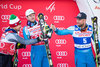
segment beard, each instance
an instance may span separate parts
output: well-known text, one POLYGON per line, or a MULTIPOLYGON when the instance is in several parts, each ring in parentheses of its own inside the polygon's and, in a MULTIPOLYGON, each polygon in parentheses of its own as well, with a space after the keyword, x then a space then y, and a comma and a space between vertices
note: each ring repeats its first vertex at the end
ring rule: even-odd
POLYGON ((17 29, 15 29, 17 33, 18 32, 19 32, 21 28, 17 29))
POLYGON ((78 25, 79 27, 83 27, 84 26, 84 22, 83 24, 78 25))
POLYGON ((33 21, 34 20, 30 20, 32 21, 28 20, 33 23, 35 22, 35 20, 33 21))

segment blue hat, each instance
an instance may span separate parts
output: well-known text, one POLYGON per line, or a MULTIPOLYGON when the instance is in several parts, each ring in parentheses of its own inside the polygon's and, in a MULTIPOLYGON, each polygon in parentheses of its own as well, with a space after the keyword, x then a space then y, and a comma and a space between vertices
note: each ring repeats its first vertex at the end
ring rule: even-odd
POLYGON ((86 19, 87 17, 87 15, 85 13, 81 12, 77 15, 78 16, 74 18, 81 19, 86 19))

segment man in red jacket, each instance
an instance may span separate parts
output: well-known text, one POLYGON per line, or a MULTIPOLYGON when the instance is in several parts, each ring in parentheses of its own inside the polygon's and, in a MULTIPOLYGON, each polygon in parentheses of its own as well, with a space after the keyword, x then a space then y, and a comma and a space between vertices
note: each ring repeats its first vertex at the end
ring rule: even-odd
POLYGON ((11 26, 7 29, 5 31, 2 35, 0 41, 0 67, 13 67, 13 63, 12 60, 13 56, 15 53, 15 48, 17 43, 26 44, 34 44, 39 42, 40 41, 39 37, 35 39, 31 39, 27 40, 22 38, 17 34, 21 27, 21 23, 20 19, 16 16, 12 14, 10 17, 9 22, 9 26, 11 26))

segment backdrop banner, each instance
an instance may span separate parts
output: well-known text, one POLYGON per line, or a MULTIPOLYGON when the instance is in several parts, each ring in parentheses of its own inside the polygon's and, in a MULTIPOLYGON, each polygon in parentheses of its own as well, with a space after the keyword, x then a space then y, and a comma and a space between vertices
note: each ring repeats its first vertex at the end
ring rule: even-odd
MULTIPOLYGON (((38 19, 37 17, 38 13, 43 13, 45 17, 45 21, 46 21, 48 25, 53 24, 58 28, 62 30, 68 28, 66 27, 72 26, 76 24, 76 20, 75 18, 79 12, 78 6, 77 5, 75 1, 71 0, 62 1, 62 0, 55 1, 49 0, 45 0, 41 1, 41 0, 32 1, 28 0, 30 1, 0 1, 0 38, 6 27, 7 28, 9 25, 9 18, 11 14, 14 14, 20 18, 22 22, 21 26, 22 26, 20 31, 19 33, 21 37, 23 37, 23 33, 22 30, 25 25, 26 27, 27 20, 25 16, 25 11, 28 9, 33 9, 36 13, 36 20, 38 19)), ((53 60, 54 67, 75 67, 74 56, 74 44, 73 39, 71 35, 60 36, 56 34, 55 33, 54 31, 52 37, 49 41, 49 44, 52 56, 52 60, 53 60)), ((27 44, 26 49, 19 49, 18 52, 18 67, 32 67, 30 59, 31 53, 30 54, 31 46, 32 45, 28 45, 27 44)))

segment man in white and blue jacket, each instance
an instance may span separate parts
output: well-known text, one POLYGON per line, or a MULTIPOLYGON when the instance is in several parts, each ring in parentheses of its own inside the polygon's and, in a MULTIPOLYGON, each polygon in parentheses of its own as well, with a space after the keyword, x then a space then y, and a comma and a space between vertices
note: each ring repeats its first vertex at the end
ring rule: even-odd
POLYGON ((56 34, 61 35, 68 35, 69 34, 73 36, 75 49, 75 63, 76 67, 96 67, 96 66, 93 54, 91 47, 91 38, 94 39, 93 33, 93 29, 91 25, 86 24, 86 20, 87 16, 85 13, 81 12, 77 15, 76 19, 77 17, 77 25, 71 26, 66 29, 62 30, 57 29, 54 25, 51 25, 51 27, 55 32, 56 34))
MULTIPOLYGON (((31 61, 32 67, 49 67, 49 63, 48 60, 45 46, 45 42, 44 41, 40 41, 40 42, 33 44, 31 44, 31 61)), ((40 23, 35 20, 35 13, 33 9, 29 9, 27 10, 26 10, 25 14, 28 21, 27 20, 27 24, 28 25, 24 26, 23 31, 23 35, 25 39, 35 39, 42 35, 42 32, 40 28, 40 23)))

